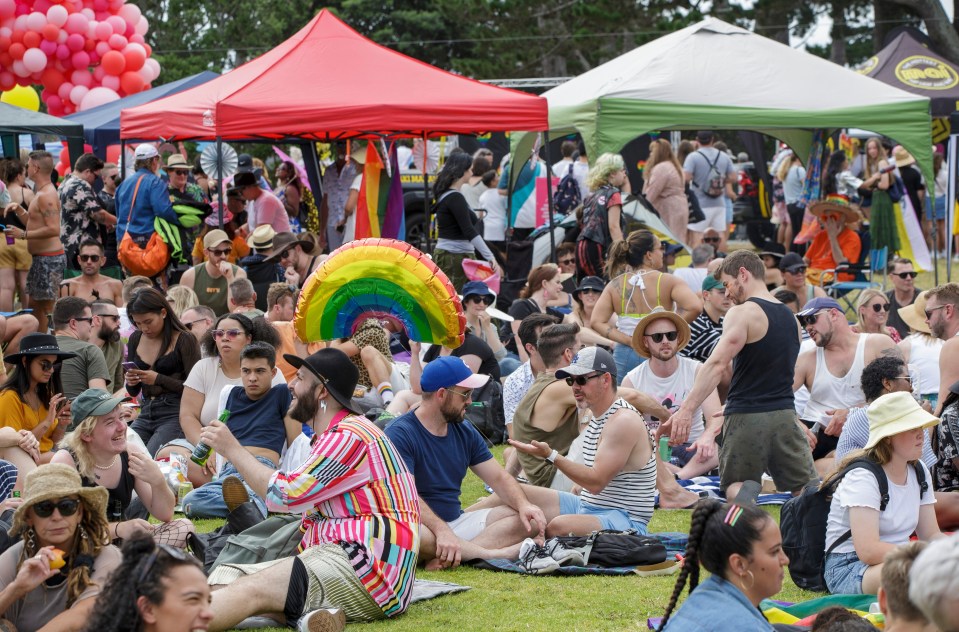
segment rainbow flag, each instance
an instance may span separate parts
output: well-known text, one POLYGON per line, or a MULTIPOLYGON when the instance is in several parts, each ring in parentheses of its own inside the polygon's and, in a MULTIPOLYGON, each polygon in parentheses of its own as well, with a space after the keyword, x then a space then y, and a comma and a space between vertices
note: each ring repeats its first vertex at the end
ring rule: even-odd
POLYGON ((366 160, 357 205, 356 214, 355 239, 374 238, 381 238, 405 239, 405 222, 401 183, 399 173, 396 146, 392 144, 389 152, 390 168, 389 173, 374 142, 368 142, 366 160))

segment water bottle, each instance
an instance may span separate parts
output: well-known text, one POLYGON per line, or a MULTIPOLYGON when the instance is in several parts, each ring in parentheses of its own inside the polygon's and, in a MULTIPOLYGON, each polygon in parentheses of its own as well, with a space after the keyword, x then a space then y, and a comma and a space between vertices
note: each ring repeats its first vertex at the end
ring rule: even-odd
MULTIPOLYGON (((212 448, 201 441, 195 447, 190 458, 194 463, 201 467, 205 465, 212 451, 212 448)), ((219 421, 226 424, 230 415, 230 410, 224 410, 219 417, 219 421)))

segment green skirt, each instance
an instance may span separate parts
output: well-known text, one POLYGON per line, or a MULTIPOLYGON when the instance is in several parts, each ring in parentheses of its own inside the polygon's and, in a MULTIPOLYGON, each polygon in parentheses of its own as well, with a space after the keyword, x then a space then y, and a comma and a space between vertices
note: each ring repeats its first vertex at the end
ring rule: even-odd
POLYGON ((872 202, 870 210, 871 249, 880 249, 887 246, 890 254, 900 251, 900 243, 895 214, 895 207, 890 197, 886 191, 878 189, 872 192, 872 202))

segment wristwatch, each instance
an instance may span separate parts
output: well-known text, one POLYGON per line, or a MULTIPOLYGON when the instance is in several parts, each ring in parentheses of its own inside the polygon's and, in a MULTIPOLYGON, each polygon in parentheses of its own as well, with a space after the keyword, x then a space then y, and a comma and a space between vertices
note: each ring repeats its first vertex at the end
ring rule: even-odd
POLYGON ((560 455, 556 449, 553 449, 550 454, 544 459, 551 464, 555 463, 555 459, 560 455))

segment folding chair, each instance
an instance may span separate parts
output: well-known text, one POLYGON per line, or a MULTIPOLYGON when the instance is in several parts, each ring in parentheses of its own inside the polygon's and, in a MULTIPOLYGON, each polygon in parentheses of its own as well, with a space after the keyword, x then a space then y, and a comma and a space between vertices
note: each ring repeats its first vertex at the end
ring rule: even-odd
POLYGON ((849 310, 855 311, 855 299, 863 290, 875 288, 885 291, 888 254, 888 246, 880 249, 872 249, 868 251, 868 260, 861 263, 845 263, 838 265, 836 269, 825 271, 821 278, 832 272, 834 278, 837 273, 855 273, 854 281, 837 282, 830 285, 822 285, 822 281, 820 281, 821 286, 828 295, 846 304, 849 310), (877 277, 882 280, 877 282, 877 277), (856 292, 853 296, 850 292, 856 292))

